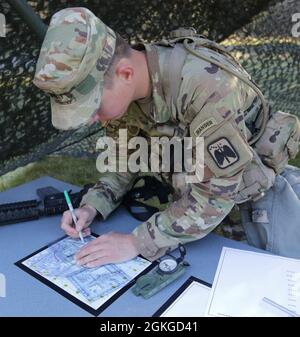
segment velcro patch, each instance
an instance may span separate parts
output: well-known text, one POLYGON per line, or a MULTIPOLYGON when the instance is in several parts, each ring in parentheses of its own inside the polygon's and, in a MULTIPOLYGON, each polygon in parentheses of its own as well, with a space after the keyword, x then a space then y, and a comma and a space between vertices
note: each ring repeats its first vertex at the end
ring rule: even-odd
POLYGON ((240 158, 239 155, 234 147, 226 137, 222 137, 212 143, 210 143, 207 147, 208 152, 213 159, 217 166, 221 169, 225 169, 230 166, 239 161, 240 158))

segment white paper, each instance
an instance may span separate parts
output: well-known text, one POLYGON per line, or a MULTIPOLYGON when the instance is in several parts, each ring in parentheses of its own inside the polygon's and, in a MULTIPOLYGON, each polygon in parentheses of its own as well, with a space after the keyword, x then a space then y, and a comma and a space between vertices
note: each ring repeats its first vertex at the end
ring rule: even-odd
POLYGON ((110 264, 94 268, 87 268, 77 265, 74 259, 74 255, 84 244, 96 238, 90 235, 83 244, 80 240, 76 240, 69 237, 63 239, 50 246, 46 249, 38 253, 21 263, 26 266, 76 298, 94 309, 98 308, 151 264, 148 260, 143 259, 139 257, 127 262, 116 264, 110 264))
POLYGON ((183 292, 161 315, 161 317, 199 317, 204 316, 211 288, 208 287, 198 282, 193 281, 183 292))
POLYGON ((222 251, 207 307, 206 312, 206 316, 289 316, 289 315, 265 302, 262 299, 266 297, 291 311, 300 314, 300 260, 278 256, 234 249, 225 247, 222 251))

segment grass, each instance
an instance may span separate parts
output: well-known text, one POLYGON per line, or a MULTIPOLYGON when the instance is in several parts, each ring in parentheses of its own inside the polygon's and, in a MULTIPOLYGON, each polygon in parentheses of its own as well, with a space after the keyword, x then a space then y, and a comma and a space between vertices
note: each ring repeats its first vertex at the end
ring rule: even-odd
POLYGON ((295 159, 289 161, 289 164, 300 168, 300 152, 299 152, 295 159))
POLYGON ((5 190, 22 184, 46 175, 75 185, 82 186, 87 183, 96 183, 99 177, 99 172, 96 170, 95 159, 87 159, 75 158, 60 156, 48 156, 41 160, 16 169, 0 177, 0 191, 5 191, 5 190))
MULTIPOLYGON (((6 191, 5 190, 22 184, 38 178, 42 176, 47 175, 52 177, 75 185, 82 186, 87 183, 94 183, 98 180, 99 174, 97 170, 96 171, 95 159, 87 159, 75 158, 60 156, 48 156, 41 160, 19 168, 0 177, 0 191, 6 191)), ((296 158, 290 161, 290 164, 295 166, 300 167, 300 151, 296 158)))

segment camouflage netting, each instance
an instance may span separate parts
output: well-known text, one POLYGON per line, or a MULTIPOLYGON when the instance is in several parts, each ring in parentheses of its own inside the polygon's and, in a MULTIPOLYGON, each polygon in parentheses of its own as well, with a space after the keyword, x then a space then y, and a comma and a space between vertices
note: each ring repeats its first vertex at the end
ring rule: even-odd
POLYGON ((239 60, 259 85, 273 107, 273 110, 281 110, 300 115, 300 94, 299 96, 300 82, 299 72, 300 70, 300 37, 292 37, 292 15, 295 13, 300 13, 300 0, 286 0, 277 2, 275 6, 270 6, 267 11, 264 11, 254 18, 251 22, 235 32, 222 42, 223 45, 232 47, 233 53, 239 60))
MULTIPOLYGON (((53 13, 68 6, 84 6, 90 9, 114 29, 133 42, 137 40, 152 41, 167 36, 168 31, 181 26, 194 26, 198 32, 232 47, 235 54, 262 88, 267 97, 273 102, 274 108, 299 113, 299 98, 296 94, 299 87, 299 78, 298 74, 300 49, 298 39, 291 36, 292 23, 291 18, 292 13, 300 12, 300 0, 273 1, 263 0, 183 0, 164 1, 160 0, 129 0, 125 1, 113 0, 104 0, 100 2, 95 0, 76 1, 54 0, 49 1, 37 0, 28 2, 47 24, 53 13)), ((72 156, 95 156, 95 142, 101 134, 99 127, 83 128, 74 132, 59 132, 51 126, 48 97, 32 85, 31 81, 39 51, 40 43, 34 35, 5 0, 0 2, 0 12, 7 16, 7 38, 0 38, 0 131, 1 156, 0 167, 0 175, 51 153, 66 154, 72 156)))

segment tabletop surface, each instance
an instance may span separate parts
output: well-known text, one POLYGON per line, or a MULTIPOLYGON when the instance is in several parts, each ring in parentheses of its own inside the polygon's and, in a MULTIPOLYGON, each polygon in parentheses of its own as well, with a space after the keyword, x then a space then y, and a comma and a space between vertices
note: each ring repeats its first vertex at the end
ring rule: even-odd
MULTIPOLYGON (((35 278, 17 267, 14 263, 64 235, 60 227, 60 215, 50 217, 43 217, 37 220, 0 226, 0 272, 6 277, 6 297, 0 297, 0 316, 92 316, 87 312, 35 278)), ((194 276, 208 283, 212 283, 222 248, 227 247, 255 251, 259 250, 246 244, 236 241, 227 239, 212 233, 204 238, 186 245, 187 253, 186 260, 191 264, 185 274, 152 297, 146 300, 141 297, 134 296, 130 288, 124 293, 98 316, 118 317, 123 316, 136 317, 141 316, 150 318, 190 276, 194 276)), ((78 192, 80 188, 46 176, 1 193, 0 194, 0 204, 37 198, 36 189, 41 187, 52 186, 62 191, 70 188, 74 192, 78 192)), ((100 234, 110 231, 130 233, 139 223, 121 206, 104 222, 97 221, 91 226, 93 232, 100 234)))

